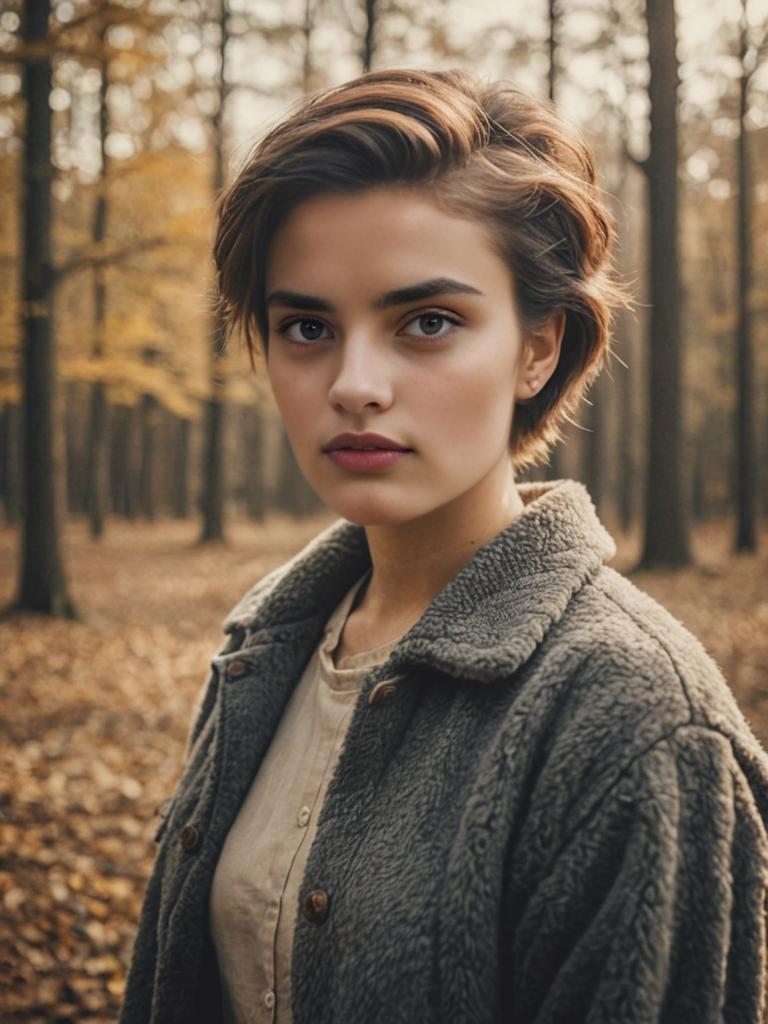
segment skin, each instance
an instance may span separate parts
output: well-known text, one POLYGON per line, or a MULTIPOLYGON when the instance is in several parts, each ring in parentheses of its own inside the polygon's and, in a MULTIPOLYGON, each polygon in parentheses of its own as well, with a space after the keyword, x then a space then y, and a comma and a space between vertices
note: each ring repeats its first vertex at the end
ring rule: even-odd
POLYGON ((508 445, 515 401, 528 399, 543 387, 557 365, 566 317, 560 309, 536 334, 525 335, 517 311, 510 271, 493 249, 484 225, 440 211, 422 191, 389 185, 354 194, 315 196, 296 207, 273 239, 268 258, 266 296, 283 290, 324 299, 336 312, 319 311, 281 299, 269 304, 270 333, 266 372, 299 468, 325 504, 341 517, 364 526, 373 563, 372 575, 360 605, 348 617, 336 657, 372 648, 401 636, 476 551, 519 516, 525 507, 517 489, 508 445), (374 431, 414 450, 387 468, 365 472, 341 469, 322 448, 342 431, 374 431), (388 291, 439 277, 458 280, 483 294, 444 293, 383 309, 373 309, 373 301, 388 291))

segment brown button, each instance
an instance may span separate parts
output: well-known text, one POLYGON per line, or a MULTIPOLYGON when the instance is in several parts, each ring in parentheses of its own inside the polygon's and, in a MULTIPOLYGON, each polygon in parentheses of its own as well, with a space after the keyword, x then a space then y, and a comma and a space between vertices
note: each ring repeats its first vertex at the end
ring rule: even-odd
POLYGON ((306 919, 314 923, 321 923, 327 917, 329 905, 329 899, 328 894, 323 890, 317 889, 309 892, 304 899, 303 904, 303 912, 306 919))
POLYGON ((198 844, 200 837, 199 831, 195 825, 191 824, 186 824, 182 830, 180 838, 181 843, 185 850, 189 850, 193 849, 198 844))
POLYGON ((234 660, 229 663, 226 669, 226 674, 228 678, 236 678, 243 675, 247 671, 247 667, 246 663, 240 660, 234 660))
POLYGON ((383 680, 376 684, 369 693, 368 700, 369 704, 373 704, 377 701, 390 698, 396 695, 397 691, 397 684, 391 680, 383 680))

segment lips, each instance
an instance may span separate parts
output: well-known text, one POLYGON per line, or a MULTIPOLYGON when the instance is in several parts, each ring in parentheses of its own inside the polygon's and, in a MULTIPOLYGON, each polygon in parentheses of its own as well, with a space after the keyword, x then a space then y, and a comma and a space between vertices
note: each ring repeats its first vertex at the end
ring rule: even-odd
POLYGON ((408 447, 382 435, 367 433, 357 435, 350 433, 342 433, 334 438, 322 449, 327 452, 343 449, 360 450, 368 449, 398 451, 411 451, 408 447))

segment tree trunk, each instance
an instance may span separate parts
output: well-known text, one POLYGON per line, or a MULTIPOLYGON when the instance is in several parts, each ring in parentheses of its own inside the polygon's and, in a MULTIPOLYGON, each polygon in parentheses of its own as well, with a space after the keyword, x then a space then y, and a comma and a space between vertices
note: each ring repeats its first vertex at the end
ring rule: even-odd
POLYGON ((125 478, 125 514, 131 521, 139 517, 141 507, 142 452, 141 448, 142 432, 142 411, 140 401, 127 408, 127 427, 126 450, 127 462, 125 478))
MULTIPOLYGON (((223 395, 225 380, 224 368, 225 326, 220 317, 214 313, 210 343, 209 395, 205 407, 202 476, 202 506, 203 522, 200 542, 224 541, 224 497, 226 485, 224 475, 224 414, 223 395)), ((228 39, 228 0, 220 0, 220 21, 219 50, 220 64, 217 108, 212 118, 213 179, 212 186, 214 198, 218 198, 224 186, 224 142, 223 119, 226 90, 226 50, 228 39)))
POLYGON ((18 456, 19 444, 19 407, 16 403, 8 402, 3 406, 1 435, 2 433, 2 450, 0 456, 0 474, 3 483, 1 488, 5 519, 8 524, 15 524, 19 516, 19 485, 20 469, 18 456))
MULTIPOLYGON (((615 439, 616 474, 612 494, 615 501, 618 522, 622 532, 627 533, 631 528, 635 515, 638 486, 635 447, 635 439, 638 433, 636 391, 640 378, 636 371, 638 361, 637 326, 635 319, 623 308, 617 312, 613 330, 613 360, 608 366, 615 366, 615 401, 609 431, 615 439)), ((628 277, 634 268, 634 261, 629 251, 628 239, 631 234, 629 211, 634 204, 630 192, 628 124, 623 110, 619 119, 616 160, 617 172, 610 191, 615 198, 612 208, 618 235, 616 259, 619 272, 622 278, 628 277)), ((610 28, 617 33, 621 30, 621 20, 614 8, 610 28)))
POLYGON ((304 11, 302 27, 303 43, 302 86, 302 92, 307 93, 313 90, 312 35, 315 17, 315 13, 313 9, 313 0, 304 0, 304 11))
POLYGON ((243 469, 245 485, 246 512, 250 519, 263 520, 266 510, 264 479, 264 433, 260 409, 254 406, 247 409, 244 424, 245 441, 244 448, 244 464, 243 469))
POLYGON ((141 433, 140 480, 139 484, 141 513, 146 518, 150 520, 154 519, 156 510, 155 494, 158 415, 157 402, 153 395, 144 394, 141 401, 141 433))
POLYGON ((137 406, 115 405, 112 412, 112 443, 110 449, 110 488, 112 512, 130 519, 136 518, 138 500, 136 442, 137 406))
POLYGON ((109 482, 110 504, 112 513, 125 516, 125 477, 127 466, 127 407, 123 405, 115 405, 112 410, 112 436, 109 454, 109 482))
MULTIPOLYGON (((91 403, 87 441, 88 449, 87 500, 91 537, 98 538, 103 535, 107 492, 108 427, 108 413, 105 382, 99 380, 94 383, 91 393, 91 403)), ((97 196, 92 227, 92 239, 97 246, 106 237, 108 208, 104 185, 109 170, 106 143, 109 127, 107 96, 109 85, 109 62, 103 56, 100 62, 101 77, 100 82, 99 133, 101 160, 100 183, 101 187, 97 196)), ((96 360, 103 360, 105 353, 106 290, 106 272, 104 267, 97 264, 93 270, 94 310, 94 334, 92 357, 96 360)), ((108 26, 105 22, 101 31, 101 43, 106 47, 108 26)))
POLYGON ((26 106, 26 126, 22 164, 21 314, 22 318, 22 464, 23 470, 21 551, 18 594, 13 608, 67 618, 79 617, 69 593, 59 542, 60 521, 58 468, 61 459, 56 439, 55 347, 53 329, 54 283, 52 269, 51 220, 51 106, 51 59, 46 50, 51 0, 27 0, 22 7, 21 38, 28 44, 40 46, 42 56, 25 60, 22 66, 22 90, 26 106))
MULTIPOLYGON (((214 350, 211 357, 211 395, 205 402, 202 482, 202 498, 203 530, 200 540, 204 542, 224 540, 223 513, 225 483, 223 470, 224 406, 220 396, 223 383, 221 359, 214 350)), ((216 333, 219 337, 223 337, 223 323, 217 322, 216 333)))
POLYGON ((558 33, 560 14, 557 0, 548 0, 548 38, 547 42, 548 54, 548 96, 551 103, 556 103, 557 63, 557 55, 558 33))
POLYGON ((705 519, 708 511, 707 502, 707 455, 706 432, 702 425, 695 438, 694 449, 692 483, 692 509, 694 520, 701 521, 705 519))
POLYGON ((599 377, 592 386, 588 397, 591 404, 588 408, 588 427, 590 432, 586 436, 583 450, 584 460, 584 478, 587 489, 599 514, 604 516, 607 485, 607 462, 606 425, 608 396, 604 377, 599 377))
POLYGON ((634 323, 623 309, 617 316, 615 328, 617 354, 625 365, 619 364, 616 370, 616 408, 617 464, 616 497, 618 521, 623 532, 628 532, 633 524, 639 487, 634 441, 636 436, 638 415, 635 394, 635 375, 636 359, 634 355, 638 349, 634 323))
POLYGON ((174 517, 183 519, 189 515, 189 449, 190 421, 186 418, 176 418, 176 442, 174 446, 174 455, 172 475, 173 479, 172 510, 174 517))
POLYGON ((10 429, 9 403, 5 403, 0 409, 0 499, 5 510, 5 517, 8 521, 7 509, 8 505, 9 481, 10 429))
MULTIPOLYGON (((548 56, 548 70, 547 81, 549 101, 556 103, 556 91, 558 76, 557 52, 558 44, 558 32, 560 15, 557 0, 548 0, 548 38, 547 42, 548 56)), ((563 477, 563 455, 562 444, 558 444, 550 451, 548 466, 543 469, 542 476, 545 479, 557 480, 563 477)))
POLYGON ((83 461, 82 438, 82 394, 83 382, 76 380, 68 380, 63 384, 64 406, 64 437, 66 477, 66 507, 68 515, 73 518, 79 518, 85 511, 83 484, 85 471, 83 461))
POLYGON ((682 453, 684 427, 681 380, 680 288, 678 258, 678 143, 677 110, 678 67, 677 62, 674 0, 646 0, 650 73, 650 152, 647 165, 649 191, 650 329, 649 437, 645 535, 642 567, 683 565, 690 563, 687 500, 682 453))
POLYGON ((91 388, 87 432, 86 481, 86 508, 88 513, 91 537, 96 538, 103 536, 107 487, 109 418, 109 412, 106 394, 106 384, 102 381, 95 381, 91 388))
POLYGON ((737 527, 735 541, 735 551, 755 551, 757 546, 756 516, 757 512, 757 472, 754 412, 754 359, 751 328, 750 291, 751 267, 751 171, 749 161, 746 118, 748 111, 748 96, 750 76, 745 66, 747 54, 747 27, 746 0, 742 0, 742 13, 740 37, 740 56, 742 71, 739 84, 739 131, 737 145, 738 192, 736 238, 737 271, 736 406, 736 450, 735 454, 737 527))
POLYGON ((363 73, 367 73, 372 69, 375 51, 375 47, 377 20, 377 0, 365 0, 365 8, 366 24, 362 49, 362 61, 363 73))

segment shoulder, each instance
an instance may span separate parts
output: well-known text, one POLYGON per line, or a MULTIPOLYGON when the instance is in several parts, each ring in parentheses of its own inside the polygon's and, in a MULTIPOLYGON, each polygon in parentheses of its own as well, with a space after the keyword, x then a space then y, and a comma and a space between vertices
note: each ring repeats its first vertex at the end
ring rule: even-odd
POLYGON ((619 685, 631 696, 635 690, 661 699, 664 695, 680 707, 682 713, 694 724, 718 726, 731 722, 736 704, 719 666, 697 637, 657 601, 610 567, 604 566, 573 598, 560 625, 559 637, 564 646, 572 648, 584 677, 598 677, 602 685, 619 685))
POLYGON ((684 695, 689 708, 691 723, 721 730, 726 733, 741 730, 744 720, 729 686, 714 657, 691 631, 658 602, 627 579, 606 566, 594 581, 594 598, 607 608, 611 608, 618 628, 649 657, 654 655, 652 663, 658 670, 667 672, 673 676, 684 695))
POLYGON ((537 821, 548 820, 558 836, 581 821, 590 820, 605 799, 636 802, 682 788, 695 802, 697 790, 706 790, 711 800, 722 800, 733 778, 755 818, 768 823, 768 756, 741 711, 718 666, 699 641, 668 610, 616 572, 605 567, 577 591, 528 664, 522 687, 510 689, 509 728, 523 720, 533 749, 528 758, 536 773, 537 821))
POLYGON ((738 761, 764 777, 768 775, 768 757, 755 736, 715 660, 696 637, 664 607, 614 570, 605 566, 574 595, 560 621, 553 626, 539 657, 542 678, 560 678, 561 690, 553 746, 561 752, 572 748, 595 765, 623 764, 684 728, 693 727, 695 736, 710 731, 718 734, 734 749, 738 761))

